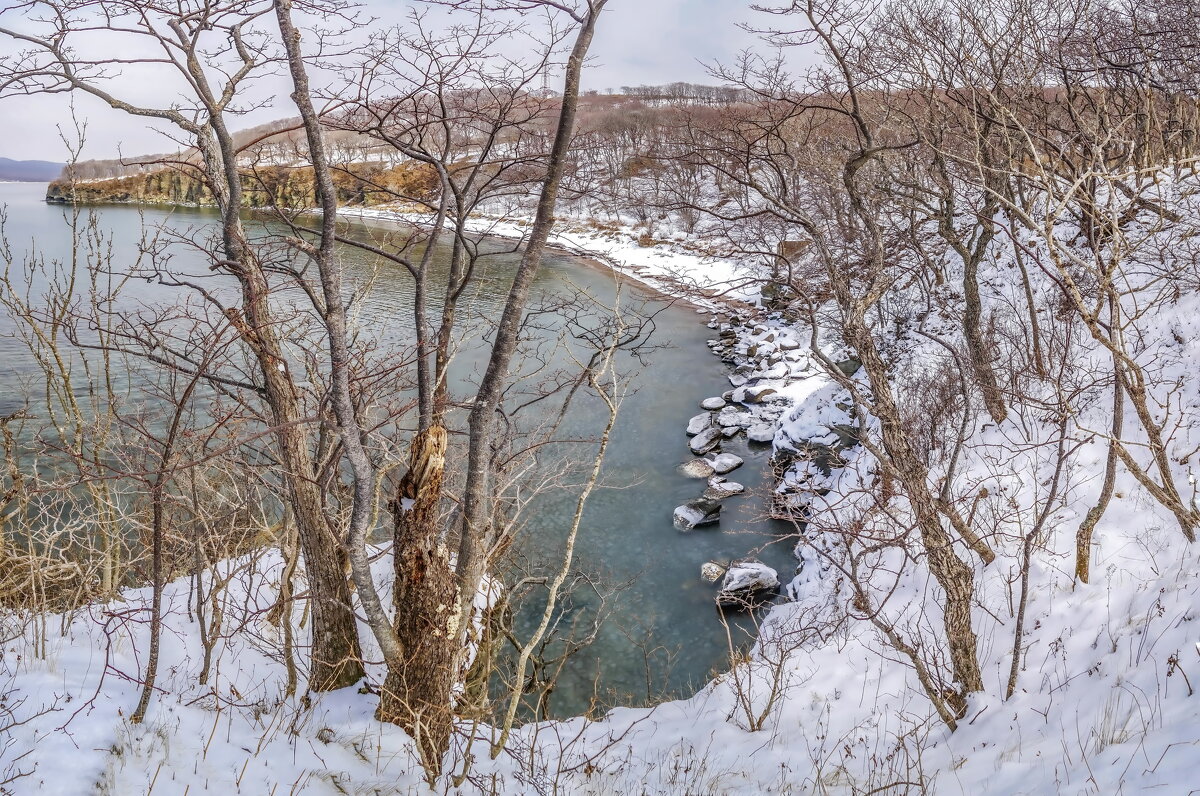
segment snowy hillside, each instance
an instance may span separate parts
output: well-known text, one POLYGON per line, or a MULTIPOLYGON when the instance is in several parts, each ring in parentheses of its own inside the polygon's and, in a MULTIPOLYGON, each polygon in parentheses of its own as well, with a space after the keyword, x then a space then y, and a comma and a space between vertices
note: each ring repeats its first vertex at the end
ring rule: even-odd
MULTIPOLYGON (((878 463, 867 447, 836 433, 860 420, 845 389, 816 363, 808 327, 769 311, 720 310, 714 348, 750 368, 753 385, 775 390, 769 400, 747 400, 746 375, 731 373, 735 405, 773 425, 776 450, 791 454, 781 472, 780 501, 797 519, 798 574, 764 622, 756 650, 692 698, 647 709, 617 709, 602 719, 526 724, 494 760, 488 755, 489 725, 462 722, 436 793, 881 793, 927 789, 938 794, 1184 793, 1195 784, 1200 740, 1199 552, 1182 534, 1175 517, 1125 468, 1118 468, 1111 503, 1094 533, 1090 583, 1075 578, 1076 529, 1101 496, 1113 406, 1106 351, 1085 332, 1043 342, 1049 371, 1026 379, 1005 420, 997 424, 956 397, 954 287, 960 266, 943 251, 949 276, 939 308, 916 306, 887 340, 897 395, 914 397, 918 411, 950 410, 962 438, 930 440, 937 461, 955 469, 955 494, 995 550, 996 560, 975 570, 973 616, 984 688, 971 696, 952 733, 924 692, 920 667, 944 667, 946 653, 937 635, 942 601, 910 528, 908 503, 896 497, 880 508, 878 463), (820 462, 799 454, 813 445, 835 452, 820 462), (1015 641, 1019 647, 1011 697, 1015 641)), ((6 739, 14 793, 428 793, 410 740, 399 728, 372 720, 376 697, 353 689, 311 696, 287 693, 288 669, 272 614, 281 561, 268 551, 226 563, 202 585, 185 578, 170 585, 158 695, 143 725, 126 718, 137 699, 147 631, 139 609, 149 597, 145 589, 59 617, 12 617, 4 646, 6 739), (224 609, 223 622, 208 662, 191 606, 198 586, 224 609)), ((1138 317, 1136 356, 1153 376, 1152 405, 1168 443, 1175 478, 1194 493, 1200 395, 1200 296, 1189 281, 1199 179, 1183 170, 1161 174, 1150 196, 1189 222, 1166 229, 1145 212, 1127 236, 1135 243, 1124 278, 1131 316, 1151 290, 1157 302, 1152 317, 1138 317), (1164 272, 1182 281, 1167 300, 1158 286, 1164 272)), ((643 275, 701 278, 727 288, 740 269, 568 230, 559 239, 643 275)), ((1025 295, 1010 249, 998 245, 980 275, 986 305, 1003 324, 1025 295)), ((1064 221, 1053 228, 1057 247, 1078 247, 1077 230, 1064 221)), ((1031 290, 1040 298, 1057 289, 1047 272, 1031 272, 1031 290)), ((824 356, 841 356, 837 329, 818 334, 824 356)), ((1122 434, 1140 459, 1144 441, 1129 422, 1122 434)), ((1053 327, 1052 302, 1038 302, 1046 330, 1053 327)), ((1046 256, 1048 241, 1029 238, 1027 251, 1046 256)), ((1021 344, 1017 328, 998 336, 1006 347, 1021 344)))

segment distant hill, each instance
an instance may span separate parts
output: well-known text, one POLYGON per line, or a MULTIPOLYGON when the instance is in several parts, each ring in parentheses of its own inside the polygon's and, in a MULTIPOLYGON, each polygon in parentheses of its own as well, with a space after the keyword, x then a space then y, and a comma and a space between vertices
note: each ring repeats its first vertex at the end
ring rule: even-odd
POLYGON ((59 176, 66 164, 34 160, 20 161, 0 157, 0 181, 47 182, 54 180, 59 176))

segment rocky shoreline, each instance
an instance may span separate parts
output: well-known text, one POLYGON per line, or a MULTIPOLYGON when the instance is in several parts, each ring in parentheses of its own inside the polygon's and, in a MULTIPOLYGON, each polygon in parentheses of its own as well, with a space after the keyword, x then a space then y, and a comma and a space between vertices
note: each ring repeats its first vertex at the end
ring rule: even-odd
MULTIPOLYGON (((849 395, 813 360, 806 337, 780 313, 764 310, 716 312, 707 325, 718 333, 707 345, 729 368, 730 389, 719 395, 705 398, 698 404, 703 411, 689 419, 686 430, 691 458, 681 465, 681 471, 691 477, 707 479, 702 495, 674 509, 674 524, 680 531, 719 526, 722 503, 745 493, 743 486, 724 477, 743 463, 740 457, 720 451, 723 442, 744 435, 751 444, 772 445, 770 464, 775 485, 770 498, 770 517, 795 523, 801 538, 795 548, 797 575, 815 560, 805 549, 810 542, 803 534, 805 516, 812 501, 828 493, 847 461, 844 453, 857 445, 857 431, 850 413, 849 395)), ((779 573, 757 559, 747 558, 725 563, 710 560, 701 566, 701 579, 721 585, 713 598, 719 606, 747 609, 775 598, 780 588, 779 573)), ((860 366, 856 360, 844 359, 838 367, 852 377, 860 366)))

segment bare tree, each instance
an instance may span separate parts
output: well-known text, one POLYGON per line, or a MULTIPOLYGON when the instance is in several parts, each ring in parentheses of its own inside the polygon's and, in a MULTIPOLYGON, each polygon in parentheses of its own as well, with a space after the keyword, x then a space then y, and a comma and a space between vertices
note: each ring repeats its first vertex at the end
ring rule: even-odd
MULTIPOLYGON (((273 274, 249 240, 241 217, 243 185, 238 170, 238 150, 229 127, 229 117, 245 110, 239 104, 246 82, 276 61, 272 42, 259 23, 272 9, 271 3, 133 3, 102 0, 80 3, 36 0, 7 9, 7 17, 19 14, 38 22, 36 33, 3 25, 0 32, 23 49, 0 67, 0 93, 75 92, 89 93, 116 109, 137 117, 169 123, 199 152, 202 176, 221 214, 219 241, 212 253, 212 270, 233 277, 239 289, 236 303, 228 304, 196 280, 175 278, 178 285, 193 290, 227 319, 259 366, 256 379, 243 385, 258 395, 267 407, 304 553, 313 611, 313 642, 310 687, 317 691, 347 686, 362 678, 363 671, 342 546, 324 511, 310 432, 271 298, 273 274), (148 64, 164 70, 180 83, 193 104, 156 107, 137 105, 116 95, 107 80, 114 72, 142 70, 148 64), (109 54, 98 60, 84 59, 71 45, 82 32, 109 38, 109 54)), ((194 363, 165 349, 171 366, 185 373, 197 373, 194 363)))

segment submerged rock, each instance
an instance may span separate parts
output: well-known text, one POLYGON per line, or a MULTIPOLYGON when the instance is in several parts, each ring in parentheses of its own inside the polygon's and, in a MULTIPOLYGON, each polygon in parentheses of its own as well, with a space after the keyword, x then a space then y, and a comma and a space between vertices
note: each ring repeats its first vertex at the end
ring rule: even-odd
POLYGON ((679 466, 680 472, 684 475, 691 478, 710 478, 715 472, 710 462, 703 459, 693 459, 679 466))
POLYGON ((779 587, 778 574, 774 569, 756 560, 748 560, 733 563, 726 572, 716 599, 719 604, 725 606, 748 606, 768 593, 774 593, 779 587))
POLYGON ((700 573, 703 580, 710 583, 714 583, 718 580, 726 573, 726 568, 714 562, 707 562, 701 565, 700 573))
POLYGON ((719 521, 721 506, 719 502, 704 498, 699 498, 676 508, 673 516, 675 526, 680 530, 687 531, 701 525, 712 524, 719 521))
POLYGON ((708 413, 704 413, 690 418, 687 428, 687 434, 693 436, 699 434, 706 429, 712 426, 712 415, 708 413))
POLYGON ((689 448, 698 455, 707 453, 717 446, 723 435, 721 428, 711 425, 694 436, 689 441, 689 448))
POLYGON ((700 404, 701 408, 708 410, 720 410, 726 406, 726 400, 719 396, 714 396, 702 400, 700 404))
POLYGON ((725 474, 739 467, 744 463, 742 458, 730 453, 720 453, 708 461, 713 471, 718 474, 725 474))

